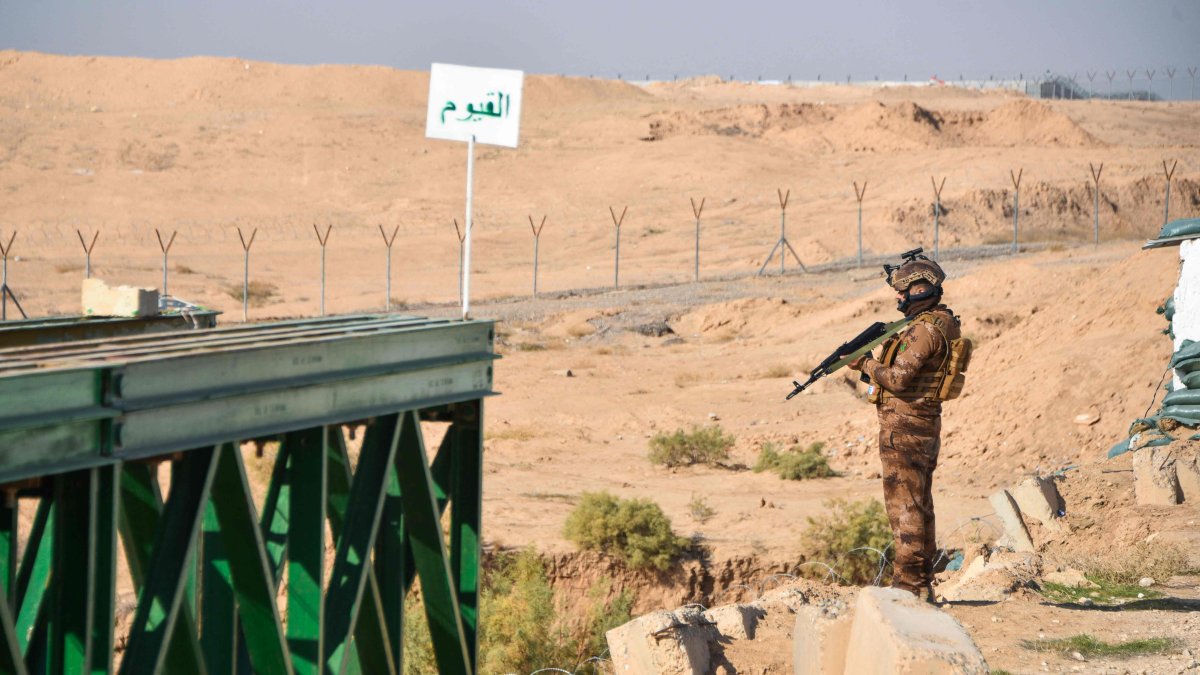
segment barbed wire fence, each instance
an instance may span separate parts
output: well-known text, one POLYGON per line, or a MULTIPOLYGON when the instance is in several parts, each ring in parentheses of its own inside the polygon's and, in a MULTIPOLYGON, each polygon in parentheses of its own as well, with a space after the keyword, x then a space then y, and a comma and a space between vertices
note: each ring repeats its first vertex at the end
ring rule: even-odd
MULTIPOLYGON (((74 222, 43 222, 24 230, 32 244, 72 247, 77 239, 84 249, 84 265, 61 263, 54 265, 61 273, 78 269, 87 278, 94 273, 96 262, 104 263, 103 251, 110 251, 119 246, 121 263, 130 269, 143 269, 130 261, 133 257, 128 247, 135 246, 140 250, 147 245, 147 240, 158 247, 157 257, 161 257, 161 290, 167 295, 170 270, 168 256, 176 252, 171 247, 176 236, 189 256, 212 256, 211 246, 199 253, 195 253, 198 244, 229 243, 229 251, 237 250, 239 261, 243 263, 245 242, 240 235, 242 225, 247 225, 247 231, 259 230, 259 241, 265 241, 267 246, 286 244, 290 255, 300 255, 298 244, 306 239, 304 228, 285 219, 266 220, 251 227, 250 219, 237 219, 230 226, 201 226, 194 222, 176 221, 168 231, 143 223, 118 223, 110 225, 86 225, 92 232, 91 242, 85 241, 83 230, 74 222), (93 256, 93 250, 101 231, 108 244, 93 256)), ((1179 217, 1194 217, 1200 207, 1200 194, 1195 180, 1176 176, 1178 159, 1162 159, 1162 167, 1155 165, 1154 170, 1163 186, 1160 196, 1154 197, 1149 187, 1155 179, 1150 173, 1135 181, 1115 184, 1110 179, 1101 184, 1096 166, 1092 164, 1092 174, 1078 200, 1092 201, 1091 243, 1099 242, 1101 232, 1121 231, 1127 236, 1131 228, 1141 228, 1145 221, 1157 224, 1158 215, 1140 219, 1138 208, 1148 211, 1161 209, 1161 218, 1165 221, 1173 214, 1179 217), (1132 200, 1134 207, 1121 206, 1126 199, 1132 200), (1177 201, 1175 210, 1171 208, 1171 198, 1177 201)), ((919 229, 909 233, 910 238, 926 239, 931 227, 935 257, 945 255, 948 259, 970 257, 975 258, 1019 253, 1023 250, 1036 250, 1039 246, 1066 245, 1072 242, 1058 235, 1080 235, 1077 244, 1084 242, 1082 226, 1048 237, 1044 231, 1039 238, 1036 229, 1018 221, 1045 211, 1054 213, 1053 200, 1036 200, 1039 186, 1035 185, 1035 199, 1019 200, 1022 188, 1023 169, 1015 174, 1010 171, 1011 189, 1011 207, 1006 203, 1001 211, 1011 208, 1011 213, 1001 212, 1002 219, 1011 216, 1011 238, 1007 246, 990 246, 986 237, 983 244, 942 248, 939 241, 943 218, 952 223, 955 219, 945 217, 949 210, 945 207, 939 184, 935 181, 934 192, 928 213, 920 218, 919 229), (1032 228, 1035 236, 1028 235, 1032 228)), ((379 230, 389 251, 400 231, 400 225, 390 223, 394 230, 390 241, 380 222, 368 223, 360 216, 344 213, 317 218, 326 224, 326 233, 316 230, 323 264, 329 229, 335 221, 346 231, 342 241, 351 240, 338 246, 357 249, 366 247, 365 240, 379 230)), ((677 274, 661 281, 651 281, 648 285, 677 285, 748 278, 754 274, 750 268, 723 274, 700 275, 699 262, 702 254, 699 233, 699 218, 704 202, 690 198, 692 222, 694 233, 684 245, 681 237, 681 255, 686 245, 695 251, 688 251, 690 280, 677 274)), ((863 253, 863 245, 860 239, 846 246, 846 255, 825 263, 802 265, 799 273, 821 272, 859 267, 882 258, 877 254, 869 257, 863 253)), ((557 295, 608 291, 619 287, 621 218, 610 208, 610 216, 616 228, 616 237, 608 251, 613 254, 613 284, 605 289, 598 284, 595 289, 578 286, 557 291, 557 295)), ((538 264, 537 245, 541 228, 533 229, 535 241, 534 255, 529 262, 534 271, 534 301, 546 295, 553 299, 556 293, 545 294, 538 283, 538 264)), ((406 237, 416 238, 445 230, 421 221, 404 227, 406 237)), ((392 308, 392 276, 389 269, 382 280, 384 300, 379 307, 389 312, 392 308)), ((853 196, 847 188, 847 204, 862 208, 865 190, 860 190, 855 180, 853 196), (852 195, 857 202, 849 201, 852 195)), ((321 307, 317 310, 323 314, 326 295, 323 273, 319 293, 321 307)), ((243 282, 242 302, 247 309, 242 320, 250 320, 250 313, 246 296, 248 289, 243 282)), ((655 259, 652 269, 655 276, 663 276, 661 261, 655 259)), ((781 201, 781 224, 785 213, 784 191, 779 190, 777 195, 781 201)), ((725 219, 725 224, 732 223, 744 231, 746 222, 725 219)), ((456 227, 459 249, 463 244, 461 228, 456 227)), ((780 239, 790 252, 791 247, 781 231, 780 239)), ((758 273, 763 273, 771 258, 770 254, 758 273)), ((192 272, 187 266, 176 264, 180 271, 192 272)), ((798 274, 795 269, 781 271, 780 274, 798 274)), ((439 301, 429 300, 422 305, 438 305, 439 301)), ((27 287, 20 297, 26 297, 32 293, 27 287)), ((998 229, 993 239, 1000 242, 1001 236, 998 229)), ((754 215, 754 220, 765 217, 765 213, 754 215)), ((605 246, 598 237, 594 246, 605 246)), ((454 276, 460 285, 462 278, 461 273, 454 276)), ((400 308, 408 307, 409 303, 400 301, 400 308)), ((278 253, 263 253, 260 259, 278 253)), ((344 274, 344 270, 330 270, 336 274, 344 274)), ((74 249, 72 256, 79 256, 78 249, 74 249)), ((461 289, 456 299, 461 302, 461 289)), ((390 267, 389 255, 384 259, 390 267)), ((633 285, 645 287, 647 282, 633 285)), ((1069 192, 1072 188, 1059 188, 1069 192)))

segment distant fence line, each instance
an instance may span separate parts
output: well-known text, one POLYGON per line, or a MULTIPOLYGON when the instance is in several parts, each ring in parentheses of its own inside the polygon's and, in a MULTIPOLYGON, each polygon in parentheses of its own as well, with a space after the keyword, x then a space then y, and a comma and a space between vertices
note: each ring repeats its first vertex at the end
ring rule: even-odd
MULTIPOLYGON (((832 86, 847 86, 873 88, 916 87, 933 87, 946 86, 977 90, 1002 90, 1020 92, 1030 97, 1046 99, 1099 99, 1157 101, 1198 100, 1197 77, 1200 73, 1200 67, 1193 66, 1181 69, 1173 67, 1108 70, 1087 70, 1082 72, 1037 74, 966 79, 962 76, 932 76, 927 78, 881 79, 877 76, 865 78, 850 75, 827 77, 818 75, 816 79, 793 79, 790 75, 782 79, 722 77, 724 81, 774 86, 787 86, 801 88, 832 86)), ((628 83, 642 86, 680 81, 677 75, 669 79, 656 79, 646 75, 645 79, 627 79, 628 83)), ((616 79, 626 79, 619 72, 616 79)))
MULTIPOLYGON (((26 229, 23 237, 47 244, 78 240, 82 249, 73 249, 76 255, 83 255, 84 259, 80 267, 85 276, 91 276, 94 258, 102 253, 106 238, 125 243, 135 240, 139 244, 156 244, 158 250, 147 248, 146 253, 156 253, 162 256, 162 291, 164 296, 168 295, 170 271, 168 257, 178 234, 182 244, 188 237, 188 223, 181 223, 168 233, 148 225, 121 224, 108 227, 79 227, 72 223, 52 223, 32 230, 26 229), (152 230, 156 237, 145 241, 152 230), (95 252, 99 243, 100 253, 95 252)), ((243 321, 248 320, 250 287, 249 249, 259 231, 285 235, 279 240, 288 241, 312 241, 312 236, 304 226, 298 226, 288 219, 243 232, 240 225, 205 230, 205 242, 230 242, 230 254, 236 249, 243 258, 243 282, 242 287, 243 321)), ((861 227, 861 209, 865 184, 861 193, 855 181, 855 196, 858 201, 860 223, 856 252, 822 265, 806 266, 787 241, 785 227, 788 200, 783 190, 778 190, 781 225, 780 237, 758 271, 757 276, 763 275, 776 251, 780 252, 780 274, 786 274, 783 264, 783 253, 791 252, 803 272, 861 266, 865 263, 861 227)), ((338 240, 359 239, 368 229, 370 238, 377 246, 376 229, 381 234, 385 249, 381 253, 387 261, 385 278, 380 285, 386 296, 380 306, 390 311, 393 300, 391 295, 392 281, 391 250, 398 234, 398 226, 394 228, 390 240, 381 224, 356 223, 343 225, 347 231, 338 240)), ((996 246, 990 244, 941 249, 939 238, 941 217, 946 211, 942 205, 941 188, 946 180, 943 175, 941 185, 933 176, 934 198, 930 205, 928 217, 932 225, 933 256, 936 260, 943 252, 950 257, 957 257, 961 254, 986 248, 993 254, 996 246)), ((1101 241, 1100 197, 1104 189, 1102 174, 1103 164, 1090 166, 1089 192, 1093 195, 1093 224, 1092 241, 1097 244, 1101 241)), ((1019 204, 1021 181, 1020 172, 1012 174, 1012 237, 1008 252, 1017 254, 1022 243, 1030 243, 1029 238, 1022 242, 1020 225, 1021 211, 1019 204)), ((321 218, 322 229, 312 224, 320 250, 320 314, 325 314, 326 294, 325 256, 333 223, 321 218)), ((696 232, 694 245, 693 282, 705 280, 701 272, 700 218, 705 198, 701 195, 699 203, 693 197, 690 203, 691 214, 695 220, 696 232)), ((613 288, 619 288, 620 272, 620 226, 629 207, 621 208, 619 218, 615 208, 610 207, 609 214, 616 229, 616 235, 613 241, 613 288)), ((530 225, 535 239, 534 255, 531 261, 532 297, 538 298, 538 244, 548 216, 543 215, 539 226, 535 227, 533 217, 529 216, 530 225)), ((0 292, 11 293, 8 283, 7 264, 10 257, 19 259, 19 253, 14 253, 13 237, 22 232, 20 228, 0 228, 0 238, 9 237, 9 244, 0 253, 6 271, 0 292)), ((1162 216, 1164 224, 1170 219, 1171 183, 1174 179, 1176 164, 1163 161, 1164 194, 1162 216)), ((449 243, 449 227, 422 226, 416 231, 433 232, 444 228, 449 243)), ((461 247, 463 234, 454 222, 457 241, 461 247)), ((735 276, 750 276, 754 269, 747 269, 744 274, 735 276)), ((1180 189, 1178 199, 1183 202, 1184 194, 1180 189)), ((1105 204, 1116 204, 1112 200, 1105 197, 1105 204)), ((20 249, 21 239, 16 239, 16 248, 20 249)), ((923 225, 921 239, 926 235, 923 225)), ((352 216, 357 221, 362 217, 352 216)), ((462 300, 460 289, 458 300, 462 300)))

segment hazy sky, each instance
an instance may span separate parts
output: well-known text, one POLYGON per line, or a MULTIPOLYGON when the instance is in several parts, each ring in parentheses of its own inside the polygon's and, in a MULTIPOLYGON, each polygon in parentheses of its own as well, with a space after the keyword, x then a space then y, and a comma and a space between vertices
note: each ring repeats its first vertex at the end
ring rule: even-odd
POLYGON ((369 0, 315 2, 241 0, 0 0, 0 47, 68 54, 145 56, 159 58, 212 55, 281 62, 378 64, 407 69, 426 69, 432 61, 524 69, 530 72, 660 79, 707 73, 748 78, 842 79, 909 78, 1006 77, 1033 73, 1094 71, 1155 68, 1177 67, 1183 79, 1189 66, 1200 66, 1200 0, 999 0, 828 2, 815 3, 775 0, 695 0, 574 2, 567 0, 420 2, 369 0))

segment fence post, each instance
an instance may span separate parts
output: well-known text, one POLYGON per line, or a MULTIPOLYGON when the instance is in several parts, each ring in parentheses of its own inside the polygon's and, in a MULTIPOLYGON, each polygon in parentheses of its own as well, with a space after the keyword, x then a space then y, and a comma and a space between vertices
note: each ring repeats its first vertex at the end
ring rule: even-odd
POLYGON ((534 239, 533 279, 533 287, 532 292, 533 298, 536 298, 538 293, 538 271, 539 249, 540 235, 548 216, 543 215, 540 225, 535 228, 532 214, 528 217, 534 239))
POLYGON ((610 206, 610 215, 615 226, 615 252, 614 275, 614 288, 619 288, 619 282, 620 236, 620 229, 627 211, 627 206, 623 207, 622 215, 618 218, 612 206, 610 206))
POLYGON ((244 268, 243 291, 243 322, 248 322, 248 266, 250 249, 256 237, 257 227, 253 230, 250 238, 247 242, 239 225, 237 228, 239 236, 244 252, 244 268))
POLYGON ((324 238, 314 222, 313 228, 321 248, 320 287, 321 285, 320 306, 320 315, 325 317, 326 311, 325 301, 326 297, 326 248, 332 228, 332 224, 328 224, 324 238))
POLYGON ((940 185, 932 175, 931 181, 935 195, 934 218, 934 260, 939 261, 939 244, 940 222, 940 210, 941 212, 940 197, 946 178, 947 177, 943 177, 940 185))
POLYGON ((9 239, 7 245, 0 241, 0 256, 2 256, 2 263, 0 263, 0 320, 7 321, 7 302, 10 298, 24 319, 28 318, 16 297, 7 282, 7 264, 17 232, 15 229, 9 239))
POLYGON ((853 182, 858 206, 858 237, 857 264, 860 268, 863 263, 863 246, 862 223, 862 204, 867 186, 867 180, 865 180, 860 191, 856 181, 853 182))
POLYGON ((1022 167, 1015 176, 1010 168, 1010 177, 1014 186, 1013 217, 1013 235, 1012 254, 1017 253, 1018 249, 1019 223, 1019 189, 1023 171, 1022 167))
POLYGON ((173 231, 168 241, 164 244, 161 234, 157 228, 155 228, 156 236, 162 252, 162 296, 165 298, 169 297, 168 286, 168 260, 169 252, 177 235, 177 231, 173 231))
POLYGON ((1177 165, 1177 160, 1173 160, 1172 165, 1168 171, 1166 160, 1163 160, 1163 168, 1166 179, 1166 183, 1164 203, 1164 219, 1163 224, 1166 225, 1169 220, 1169 208, 1170 192, 1172 177, 1177 165))
POLYGON ((91 278, 91 268, 90 259, 91 253, 95 245, 99 233, 97 230, 93 235, 90 245, 86 242, 80 230, 77 229, 76 231, 82 246, 85 252, 85 278, 91 278))
POLYGON ((1099 242, 1099 185, 1100 176, 1103 168, 1103 162, 1096 168, 1089 161, 1089 166, 1094 182, 1094 242, 1097 246, 1099 242))
POLYGON ((698 207, 693 198, 689 197, 694 215, 695 219, 695 252, 694 275, 694 281, 699 282, 700 241, 700 231, 701 215, 705 202, 706 198, 703 197, 698 207))
POLYGON ((378 226, 387 249, 386 258, 386 275, 385 292, 386 296, 385 307, 385 311, 390 313, 391 309, 391 280, 392 276, 391 272, 392 250, 392 246, 398 234, 398 224, 395 228, 390 241, 380 224, 378 226))

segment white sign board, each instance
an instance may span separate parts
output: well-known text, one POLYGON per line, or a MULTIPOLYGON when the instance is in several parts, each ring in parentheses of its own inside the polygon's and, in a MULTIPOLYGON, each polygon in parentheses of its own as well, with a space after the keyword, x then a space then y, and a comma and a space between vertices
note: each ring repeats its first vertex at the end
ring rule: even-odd
POLYGON ((468 141, 473 135, 476 142, 513 148, 518 145, 523 77, 523 71, 469 67, 434 63, 431 67, 426 133, 427 138, 461 141, 468 141))

